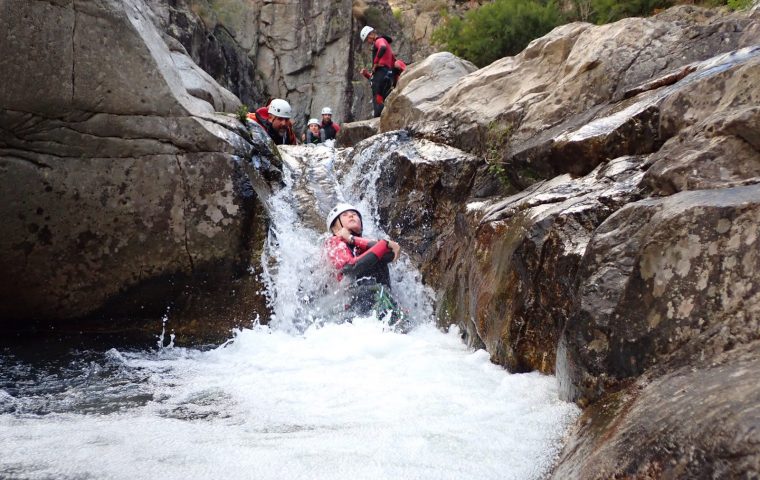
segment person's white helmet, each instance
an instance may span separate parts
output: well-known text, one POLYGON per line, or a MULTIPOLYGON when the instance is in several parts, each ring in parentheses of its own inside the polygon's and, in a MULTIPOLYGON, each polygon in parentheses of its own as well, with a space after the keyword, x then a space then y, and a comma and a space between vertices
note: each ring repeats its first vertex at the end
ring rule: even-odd
POLYGON ((320 123, 317 119, 313 118, 312 118, 308 120, 307 126, 310 126, 311 124, 320 125, 320 123))
POLYGON ((330 107, 325 107, 321 110, 321 114, 324 115, 332 115, 332 111, 330 107))
POLYGON ((277 117, 284 118, 291 118, 292 112, 290 104, 286 101, 282 99, 273 99, 268 107, 268 113, 277 117))
POLYGON ((363 27, 360 33, 360 37, 362 42, 366 41, 367 36, 375 29, 369 26, 364 26, 366 27, 363 27))
POLYGON ((326 218, 326 226, 328 231, 332 231, 331 230, 332 225, 339 216, 343 213, 350 210, 356 211, 361 221, 362 217, 360 211, 354 206, 350 204, 346 203, 339 203, 332 209, 331 209, 326 218))

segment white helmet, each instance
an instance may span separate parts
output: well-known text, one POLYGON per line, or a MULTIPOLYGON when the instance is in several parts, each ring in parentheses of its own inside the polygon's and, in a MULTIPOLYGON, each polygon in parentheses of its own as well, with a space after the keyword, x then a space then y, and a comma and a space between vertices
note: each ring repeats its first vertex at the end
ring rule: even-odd
POLYGON ((284 118, 291 118, 291 112, 292 112, 290 104, 286 101, 282 99, 273 99, 268 107, 268 113, 277 117, 284 118))
POLYGON ((362 217, 360 212, 357 208, 350 204, 346 203, 338 203, 328 214, 326 218, 326 222, 327 230, 331 232, 332 225, 339 216, 343 213, 350 210, 356 211, 361 221, 362 217))
POLYGON ((325 107, 321 110, 321 114, 324 115, 332 115, 332 111, 330 107, 325 107))
POLYGON ((364 26, 366 27, 363 27, 360 33, 360 37, 362 42, 364 42, 369 34, 375 29, 369 26, 364 26))
POLYGON ((313 118, 312 118, 308 120, 307 126, 308 126, 312 124, 319 125, 320 125, 320 123, 317 119, 313 118))

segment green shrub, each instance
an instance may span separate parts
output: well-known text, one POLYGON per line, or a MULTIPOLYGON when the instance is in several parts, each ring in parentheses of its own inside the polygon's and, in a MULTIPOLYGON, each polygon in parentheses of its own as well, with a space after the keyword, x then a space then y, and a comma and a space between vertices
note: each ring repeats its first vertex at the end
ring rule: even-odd
POLYGON ((592 17, 590 20, 597 24, 601 24, 610 23, 624 18, 638 16, 648 16, 654 13, 656 10, 668 8, 674 4, 674 0, 635 0, 622 2, 615 0, 591 0, 592 10, 592 17))
POLYGON ((377 31, 381 33, 387 32, 389 23, 382 11, 376 7, 371 6, 366 9, 365 14, 366 25, 370 25, 377 31))
POLYGON ((741 10, 746 9, 752 6, 754 0, 728 0, 727 5, 733 10, 741 10))
POLYGON ((435 30, 432 37, 433 41, 449 51, 482 67, 502 57, 516 54, 523 50, 531 40, 542 36, 564 21, 555 1, 527 0, 496 0, 478 8, 468 11, 463 18, 453 16, 445 18, 442 26, 435 30))

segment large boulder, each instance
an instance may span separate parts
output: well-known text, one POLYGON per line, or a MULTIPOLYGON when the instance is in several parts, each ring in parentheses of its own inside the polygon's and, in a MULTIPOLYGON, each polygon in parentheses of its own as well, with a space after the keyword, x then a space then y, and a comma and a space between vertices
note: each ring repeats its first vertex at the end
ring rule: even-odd
POLYGON ((454 224, 452 235, 445 230, 438 241, 438 264, 445 265, 445 269, 430 265, 430 272, 440 292, 439 319, 446 324, 458 322, 471 346, 483 345, 490 352, 492 361, 505 366, 511 371, 538 371, 553 373, 555 365, 555 354, 560 334, 572 310, 576 292, 573 280, 588 242, 597 226, 613 212, 639 195, 638 184, 642 175, 640 157, 618 159, 580 179, 573 179, 568 175, 561 176, 499 201, 472 201, 454 224))
POLYGON ((240 103, 178 52, 170 50, 146 15, 149 10, 141 0, 101 0, 93 2, 3 2, 1 14, 0 64, 7 77, 0 87, 0 167, 1 175, 0 206, 5 223, 0 245, 0 315, 4 329, 27 329, 37 325, 88 331, 81 320, 73 324, 67 320, 87 318, 109 330, 160 329, 160 317, 170 310, 168 328, 207 339, 228 335, 230 327, 249 323, 256 310, 265 317, 266 312, 257 279, 248 273, 250 257, 259 247, 266 223, 256 190, 266 195, 268 181, 278 177, 277 160, 268 144, 254 139, 234 116, 215 114, 216 110, 234 111, 240 103), (212 302, 222 291, 229 298, 212 302), (269 166, 268 179, 260 174, 269 166))
POLYGON ((366 139, 379 133, 380 129, 380 118, 372 118, 372 119, 342 124, 340 133, 336 136, 336 141, 339 147, 352 147, 361 141, 366 139))
POLYGON ((422 117, 426 111, 432 107, 434 101, 439 99, 446 91, 462 77, 476 70, 475 65, 448 52, 441 52, 432 55, 408 68, 401 76, 396 87, 386 100, 386 104, 381 117, 381 131, 389 131, 404 128, 422 117))
POLYGON ((734 349, 705 361, 698 361, 656 378, 643 377, 627 388, 603 399, 585 410, 551 478, 559 480, 573 478, 593 480, 616 478, 663 479, 674 478, 704 479, 725 478, 754 478, 760 469, 760 455, 757 446, 760 442, 760 414, 757 407, 760 401, 760 344, 756 342, 734 349))
POLYGON ((587 248, 579 273, 578 307, 567 323, 557 372, 564 397, 584 404, 597 400, 603 393, 617 389, 629 379, 635 378, 666 359, 678 368, 704 357, 710 358, 740 345, 760 340, 760 284, 757 280, 760 274, 760 185, 684 192, 661 199, 644 200, 627 205, 609 218, 596 231, 587 248))
POLYGON ((752 478, 760 468, 758 402, 760 398, 760 286, 757 280, 760 269, 759 227, 760 223, 760 184, 742 187, 682 192, 663 199, 646 200, 625 206, 598 228, 589 245, 580 272, 579 308, 569 320, 558 352, 557 373, 564 396, 588 405, 561 457, 552 478, 606 479, 611 478, 752 478))
POLYGON ((678 109, 677 102, 665 103, 681 89, 720 75, 729 64, 732 70, 742 68, 739 63, 751 61, 751 55, 745 55, 740 62, 727 58, 723 67, 698 63, 719 55, 760 43, 759 19, 745 13, 728 15, 683 5, 651 18, 631 18, 603 26, 575 23, 558 27, 542 38, 535 40, 520 54, 499 60, 462 78, 410 126, 427 138, 447 143, 467 151, 484 153, 495 152, 494 159, 509 171, 511 181, 521 189, 540 179, 566 173, 583 176, 600 163, 624 155, 655 153, 677 131, 660 129, 660 117, 671 115, 665 109, 678 109))

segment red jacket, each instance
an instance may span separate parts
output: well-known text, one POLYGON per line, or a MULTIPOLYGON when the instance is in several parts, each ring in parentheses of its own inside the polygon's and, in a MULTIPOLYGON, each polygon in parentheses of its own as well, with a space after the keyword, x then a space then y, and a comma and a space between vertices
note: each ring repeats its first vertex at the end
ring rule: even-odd
POLYGON ((376 267, 381 263, 387 263, 393 260, 394 255, 386 240, 376 241, 354 236, 354 247, 347 244, 343 238, 338 236, 332 236, 324 243, 328 259, 338 271, 338 279, 342 281, 343 275, 349 275, 355 278, 360 278, 364 276, 371 276, 376 267))
POLYGON ((269 117, 268 106, 258 108, 255 113, 248 113, 247 118, 254 121, 263 127, 269 136, 274 140, 275 144, 285 144, 296 145, 298 142, 292 127, 292 123, 290 121, 287 130, 287 136, 284 138, 276 131, 271 123, 268 119, 269 117))
POLYGON ((394 68, 394 55, 388 41, 384 36, 378 36, 374 43, 373 52, 373 71, 380 67, 384 67, 390 69, 394 68))

